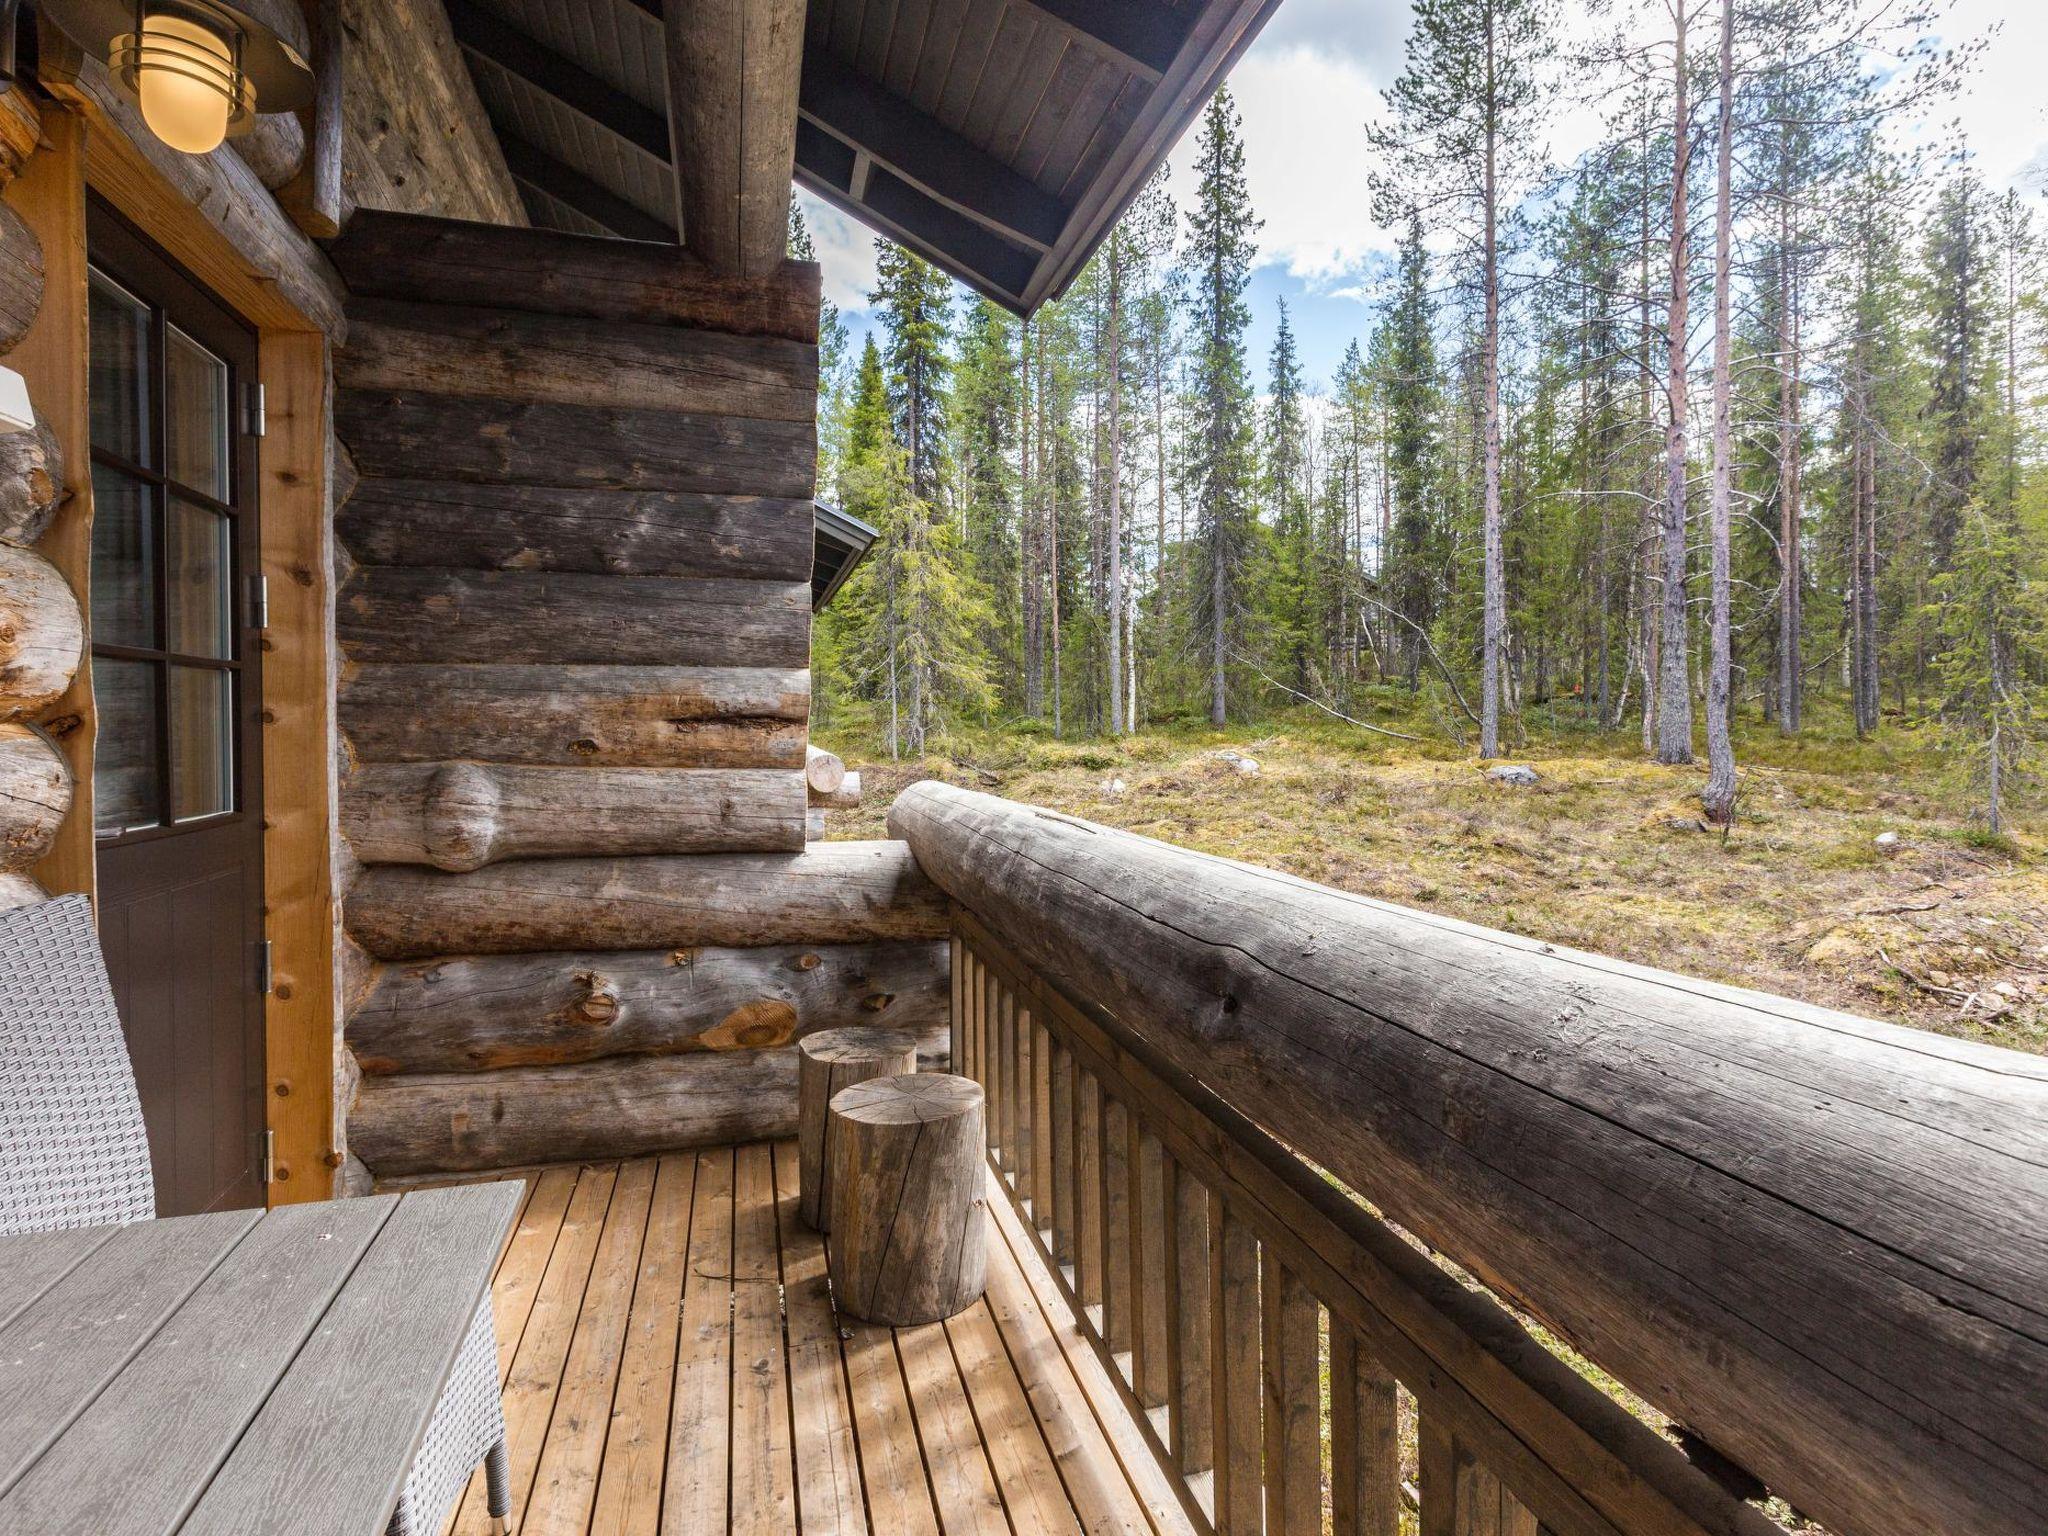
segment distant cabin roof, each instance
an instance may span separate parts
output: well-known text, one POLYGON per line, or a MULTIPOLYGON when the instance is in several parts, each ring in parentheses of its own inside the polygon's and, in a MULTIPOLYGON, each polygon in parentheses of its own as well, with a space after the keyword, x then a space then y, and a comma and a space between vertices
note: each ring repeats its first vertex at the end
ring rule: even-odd
POLYGON ((823 501, 814 503, 814 555, 812 581, 813 612, 822 611, 854 571, 877 536, 877 529, 823 501))
MULTIPOLYGON (((1018 314, 1062 293, 1278 4, 1280 0, 809 0, 798 114, 795 180, 1018 314)), ((660 0, 446 0, 449 19, 534 222, 550 228, 651 241, 676 238, 660 0)))

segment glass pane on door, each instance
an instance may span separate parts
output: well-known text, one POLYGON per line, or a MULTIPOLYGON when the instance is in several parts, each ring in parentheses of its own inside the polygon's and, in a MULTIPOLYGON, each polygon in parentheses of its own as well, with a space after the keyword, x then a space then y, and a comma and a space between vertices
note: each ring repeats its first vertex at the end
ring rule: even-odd
POLYGON ((166 556, 167 650, 184 655, 229 658, 232 646, 231 523, 226 516, 173 495, 170 501, 166 556))
POLYGON ((148 306, 96 269, 89 277, 89 360, 90 435, 93 446, 136 464, 153 467, 151 391, 152 314, 148 306))
POLYGON ((99 836, 115 836, 160 825, 159 788, 161 782, 160 731, 156 663, 99 658, 94 661, 93 686, 97 720, 94 775, 95 828, 99 836))
POLYGON ((171 480, 218 500, 229 500, 229 446, 228 365, 175 327, 166 327, 166 408, 167 472, 171 480))
POLYGON ((156 645, 156 589, 154 563, 155 534, 152 512, 157 492, 153 486, 112 466, 95 464, 92 471, 94 504, 92 529, 91 598, 93 643, 148 648, 156 645))
POLYGON ((170 696, 172 763, 172 820, 179 823, 234 810, 233 678, 222 670, 175 665, 170 668, 170 696))

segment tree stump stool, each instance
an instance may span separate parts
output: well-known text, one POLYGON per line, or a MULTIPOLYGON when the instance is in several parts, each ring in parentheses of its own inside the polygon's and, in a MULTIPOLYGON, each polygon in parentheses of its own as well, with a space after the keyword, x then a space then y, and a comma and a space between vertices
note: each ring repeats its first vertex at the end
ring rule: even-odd
POLYGON ((832 1098, 830 1275, 837 1307, 855 1317, 894 1327, 941 1321, 964 1310, 984 1293, 986 1244, 984 1094, 978 1083, 949 1073, 881 1077, 843 1090, 832 1098))
POLYGON ((845 1088, 875 1078, 916 1072, 916 1039, 905 1031, 875 1028, 843 1028, 823 1031, 804 1037, 799 1043, 799 1097, 798 1136, 801 1218, 814 1229, 826 1231, 829 1214, 829 1144, 831 1137, 828 1108, 833 1096, 845 1088))

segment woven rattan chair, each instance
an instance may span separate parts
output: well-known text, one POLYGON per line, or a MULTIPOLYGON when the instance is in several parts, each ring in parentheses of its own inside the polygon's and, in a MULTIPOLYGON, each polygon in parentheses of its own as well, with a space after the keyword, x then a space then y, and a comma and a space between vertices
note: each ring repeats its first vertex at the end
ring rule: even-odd
MULTIPOLYGON (((152 1219, 155 1213, 151 1165, 138 1093, 86 897, 68 896, 0 914, 0 1235, 152 1219)), ((438 1529, 479 1462, 484 1464, 493 1529, 503 1531, 510 1500, 494 1331, 488 1294, 470 1326, 389 1524, 390 1536, 429 1536, 438 1529)))

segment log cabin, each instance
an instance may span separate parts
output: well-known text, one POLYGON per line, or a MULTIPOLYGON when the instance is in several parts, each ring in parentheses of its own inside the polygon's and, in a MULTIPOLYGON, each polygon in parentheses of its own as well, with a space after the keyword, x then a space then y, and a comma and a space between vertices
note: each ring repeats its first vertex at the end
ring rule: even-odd
MULTIPOLYGON (((541 1530, 1071 1531, 1767 1534, 1763 1491, 1841 1535, 2035 1536, 2048 1525, 2048 1069, 2028 1058, 1527 942, 934 784, 904 794, 883 841, 816 841, 817 808, 859 796, 857 776, 808 744, 810 623, 871 534, 815 499, 819 271, 784 254, 795 183, 1022 315, 1063 291, 1279 0, 249 0, 196 7, 239 43, 216 122, 180 121, 113 41, 167 3, 0 3, 0 359, 33 408, 0 442, 0 908, 89 895, 141 1090, 160 1213, 285 1204, 458 1178, 522 1177, 522 1214, 494 1282, 517 1519, 541 1530), (988 1299, 941 1327, 866 1329, 833 1312, 820 1241, 793 1221, 798 1041, 818 1030, 896 1030, 987 1093, 988 1299), (1589 1383, 1590 1359, 1660 1413, 1648 1424, 1589 1383)), ((483 1529, 474 1488, 455 1528, 483 1529)))

